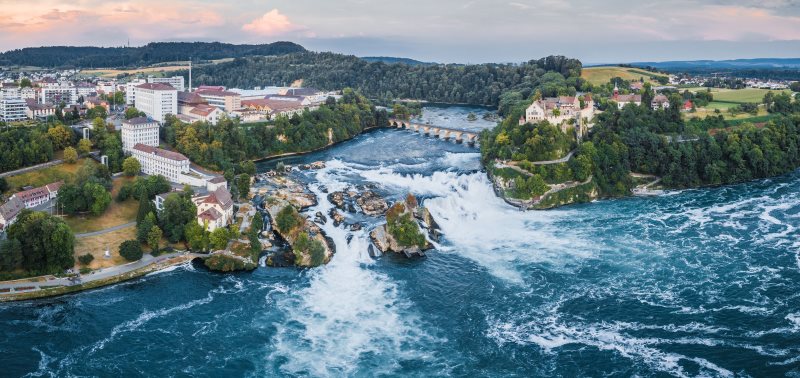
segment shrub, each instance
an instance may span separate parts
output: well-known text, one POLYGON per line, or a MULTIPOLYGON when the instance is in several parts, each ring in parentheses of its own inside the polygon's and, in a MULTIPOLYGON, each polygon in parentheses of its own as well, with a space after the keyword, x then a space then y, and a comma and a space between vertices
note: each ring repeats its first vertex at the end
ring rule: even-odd
POLYGON ((138 241, 134 240, 127 240, 120 244, 119 248, 119 252, 122 257, 129 261, 136 261, 142 259, 143 253, 141 246, 138 241))
POLYGON ((290 205, 286 205, 278 214, 276 218, 277 228, 283 233, 287 234, 292 232, 293 230, 301 225, 303 220, 302 218, 294 207, 290 205))
POLYGON ((83 265, 88 265, 94 260, 94 256, 91 254, 87 253, 78 257, 79 262, 83 265))

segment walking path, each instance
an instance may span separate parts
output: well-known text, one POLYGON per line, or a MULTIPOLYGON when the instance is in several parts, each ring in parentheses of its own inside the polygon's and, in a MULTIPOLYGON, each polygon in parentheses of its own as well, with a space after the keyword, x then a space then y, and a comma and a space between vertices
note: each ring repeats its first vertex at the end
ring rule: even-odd
POLYGON ((82 238, 91 237, 104 234, 131 227, 136 225, 136 222, 129 222, 124 224, 97 231, 79 234, 75 234, 75 238, 82 238))
POLYGON ((0 178, 12 176, 29 172, 49 167, 63 163, 63 160, 54 160, 44 163, 36 165, 23 168, 17 170, 0 173, 0 178))
POLYGON ((69 286, 85 284, 90 282, 109 278, 131 272, 150 265, 159 263, 180 256, 200 257, 201 255, 188 252, 175 252, 155 257, 146 253, 140 260, 126 264, 107 268, 99 269, 85 275, 78 275, 73 278, 66 277, 58 278, 52 275, 46 276, 34 277, 22 280, 0 282, 0 295, 34 291, 57 286, 69 286))
MULTIPOLYGON (((495 168, 509 168, 527 176, 532 176, 532 173, 517 166, 517 162, 514 161, 507 163, 502 162, 504 161, 496 160, 495 168)), ((530 164, 535 165, 550 165, 564 163, 570 160, 576 151, 577 150, 572 150, 565 156, 559 159, 554 160, 542 161, 530 162, 530 164)))

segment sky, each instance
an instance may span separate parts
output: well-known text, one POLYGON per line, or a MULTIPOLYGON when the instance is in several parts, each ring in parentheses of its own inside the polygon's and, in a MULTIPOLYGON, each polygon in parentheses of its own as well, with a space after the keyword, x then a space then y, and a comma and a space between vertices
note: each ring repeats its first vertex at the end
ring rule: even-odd
POLYGON ((556 54, 579 58, 586 64, 648 61, 774 57, 800 57, 800 0, 678 0, 674 1, 586 0, 294 0, 136 0, 120 1, 98 0, 0 0, 0 50, 48 45, 113 46, 137 46, 156 41, 217 41, 235 43, 266 43, 280 40, 297 42, 313 51, 332 51, 363 56, 386 56, 407 57, 424 61, 468 63, 497 62, 518 62, 556 54))

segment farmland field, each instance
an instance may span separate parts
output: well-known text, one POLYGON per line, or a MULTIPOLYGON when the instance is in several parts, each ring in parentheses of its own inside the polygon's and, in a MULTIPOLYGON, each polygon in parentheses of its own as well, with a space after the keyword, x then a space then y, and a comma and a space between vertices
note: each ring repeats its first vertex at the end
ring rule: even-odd
MULTIPOLYGON (((714 102, 739 103, 761 103, 765 94, 769 92, 772 92, 776 94, 783 91, 752 88, 732 90, 733 89, 726 89, 712 88, 711 91, 714 98, 714 102)), ((692 92, 703 91, 708 88, 695 87, 697 88, 686 88, 692 92)), ((784 92, 790 93, 790 91, 786 90, 784 92)))
POLYGON ((174 65, 172 66, 150 67, 145 68, 129 69, 122 70, 112 69, 105 69, 83 70, 80 73, 87 75, 91 75, 109 78, 115 77, 121 74, 128 74, 132 75, 141 74, 151 74, 155 75, 178 70, 186 70, 190 67, 187 65, 174 65))
POLYGON ((665 76, 667 75, 649 72, 639 69, 623 67, 607 66, 605 67, 593 67, 583 68, 581 77, 593 84, 598 85, 607 83, 616 76, 629 81, 638 80, 643 77, 647 82, 656 83, 648 78, 651 76, 665 76))

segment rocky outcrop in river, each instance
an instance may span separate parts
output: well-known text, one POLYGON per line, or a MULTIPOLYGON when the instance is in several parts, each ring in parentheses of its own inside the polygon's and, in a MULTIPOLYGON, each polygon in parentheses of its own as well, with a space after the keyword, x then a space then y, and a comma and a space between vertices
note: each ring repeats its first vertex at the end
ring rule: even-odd
POLYGON ((432 249, 433 245, 426 239, 422 232, 426 228, 429 235, 434 235, 438 239, 439 234, 438 227, 427 209, 418 206, 416 198, 410 194, 404 202, 395 203, 386 213, 387 223, 377 227, 370 232, 370 237, 375 247, 383 253, 390 252, 397 253, 409 258, 424 257, 426 251, 432 249), (422 222, 423 228, 417 222, 417 218, 422 222))

